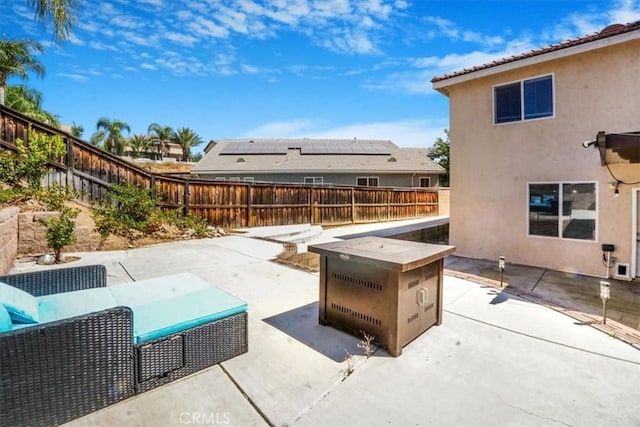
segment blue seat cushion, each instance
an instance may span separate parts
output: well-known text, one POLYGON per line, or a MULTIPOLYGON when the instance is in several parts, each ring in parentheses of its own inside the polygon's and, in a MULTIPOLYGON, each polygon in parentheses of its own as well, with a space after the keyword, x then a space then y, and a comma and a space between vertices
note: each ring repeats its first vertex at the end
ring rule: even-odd
POLYGON ((12 322, 9 314, 4 305, 0 303, 0 332, 10 331, 12 328, 12 322))
POLYGON ((10 316, 13 322, 32 324, 39 322, 38 311, 36 297, 22 290, 2 282, 0 282, 0 304, 3 304, 10 316))
POLYGON ((211 287, 211 285, 194 274, 188 273, 183 273, 144 280, 136 282, 107 286, 118 305, 134 307, 168 299, 198 290, 211 287))
POLYGON ((116 302, 106 287, 96 288, 41 296, 36 298, 38 302, 38 311, 40 323, 51 322, 91 313, 115 307, 117 306, 116 302))
POLYGON ((167 299, 153 302, 133 307, 134 341, 139 344, 170 335, 197 326, 238 314, 246 311, 248 305, 243 301, 217 288, 209 286, 208 287, 167 299))

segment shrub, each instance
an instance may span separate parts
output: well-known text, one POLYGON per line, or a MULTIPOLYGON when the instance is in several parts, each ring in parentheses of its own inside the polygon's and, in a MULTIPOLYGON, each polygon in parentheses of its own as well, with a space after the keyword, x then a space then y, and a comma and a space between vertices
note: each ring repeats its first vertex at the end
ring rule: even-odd
POLYGON ((37 189, 41 188, 41 181, 48 169, 48 162, 59 160, 66 152, 66 146, 62 138, 58 135, 48 135, 36 132, 30 126, 28 129, 28 145, 20 137, 16 141, 16 152, 4 151, 0 152, 0 182, 6 183, 15 187, 20 185, 21 180, 26 180, 28 184, 31 188, 37 189))
POLYGON ((75 219, 78 215, 80 210, 67 207, 64 207, 59 210, 59 215, 43 222, 47 227, 46 235, 48 246, 54 251, 56 263, 62 262, 62 249, 66 246, 70 245, 76 242, 76 238, 74 234, 75 226, 75 219))
POLYGON ((36 132, 29 126, 28 133, 29 142, 27 146, 24 141, 20 139, 16 139, 18 174, 24 177, 27 181, 30 187, 38 189, 41 187, 41 181, 48 169, 48 162, 59 160, 66 152, 66 146, 60 135, 48 135, 36 132))
POLYGON ((127 183, 118 185, 111 185, 107 191, 106 201, 98 201, 94 203, 92 210, 97 229, 103 237, 114 234, 126 237, 133 237, 134 231, 138 232, 151 233, 162 230, 165 224, 173 225, 182 230, 190 229, 195 237, 209 237, 208 223, 203 219, 191 216, 181 216, 178 210, 164 212, 158 205, 160 198, 159 194, 147 189, 136 187, 127 183))
POLYGON ((59 212, 59 216, 48 219, 39 221, 47 227, 46 237, 48 245, 54 252, 56 263, 62 262, 62 249, 66 246, 70 245, 76 242, 76 238, 74 234, 75 228, 75 219, 79 214, 81 210, 68 207, 64 205, 65 201, 69 200, 75 196, 75 193, 67 190, 67 188, 56 184, 38 192, 35 197, 48 208, 47 209, 59 212))
POLYGON ((153 218, 159 210, 157 206, 158 196, 148 189, 139 188, 127 183, 109 185, 106 200, 101 200, 94 203, 92 210, 98 231, 105 237, 110 234, 129 236, 131 230, 145 231, 153 218))

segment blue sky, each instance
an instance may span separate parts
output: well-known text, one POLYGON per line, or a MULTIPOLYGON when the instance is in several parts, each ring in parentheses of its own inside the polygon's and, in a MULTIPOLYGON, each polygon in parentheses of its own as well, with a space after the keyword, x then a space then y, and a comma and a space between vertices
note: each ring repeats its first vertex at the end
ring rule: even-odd
MULTIPOLYGON (((0 31, 10 38, 30 37, 45 44, 45 53, 39 58, 48 70, 45 79, 31 78, 26 83, 44 94, 44 108, 58 115, 61 122, 83 125, 85 140, 94 133, 97 119, 103 116, 128 122, 134 134, 146 133, 149 123, 192 128, 205 140, 231 138, 355 138, 388 139, 403 147, 430 147, 448 125, 448 99, 431 89, 431 77, 598 31, 609 24, 640 21, 640 0, 608 1, 550 1, 304 0, 112 0, 106 1, 84 0, 79 22, 68 40, 59 46, 52 43, 51 33, 35 20, 26 0, 0 0, 0 31)), ((9 84, 21 83, 13 78, 9 84)))

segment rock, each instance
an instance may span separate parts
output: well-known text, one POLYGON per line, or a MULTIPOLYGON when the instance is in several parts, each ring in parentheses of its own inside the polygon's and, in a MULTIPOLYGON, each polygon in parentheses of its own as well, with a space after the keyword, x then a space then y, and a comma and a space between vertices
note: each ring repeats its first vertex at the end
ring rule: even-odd
POLYGON ((37 264, 42 265, 51 265, 55 263, 55 259, 54 255, 50 254, 44 254, 37 259, 37 264))

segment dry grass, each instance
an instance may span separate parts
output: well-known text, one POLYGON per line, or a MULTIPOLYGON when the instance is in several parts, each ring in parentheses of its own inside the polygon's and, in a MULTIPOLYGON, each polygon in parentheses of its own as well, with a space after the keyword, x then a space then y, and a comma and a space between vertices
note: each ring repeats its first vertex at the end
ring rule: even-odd
POLYGON ((190 163, 178 162, 166 162, 162 163, 150 162, 136 162, 135 164, 140 167, 148 170, 154 173, 167 173, 176 172, 189 173, 194 165, 190 163))

